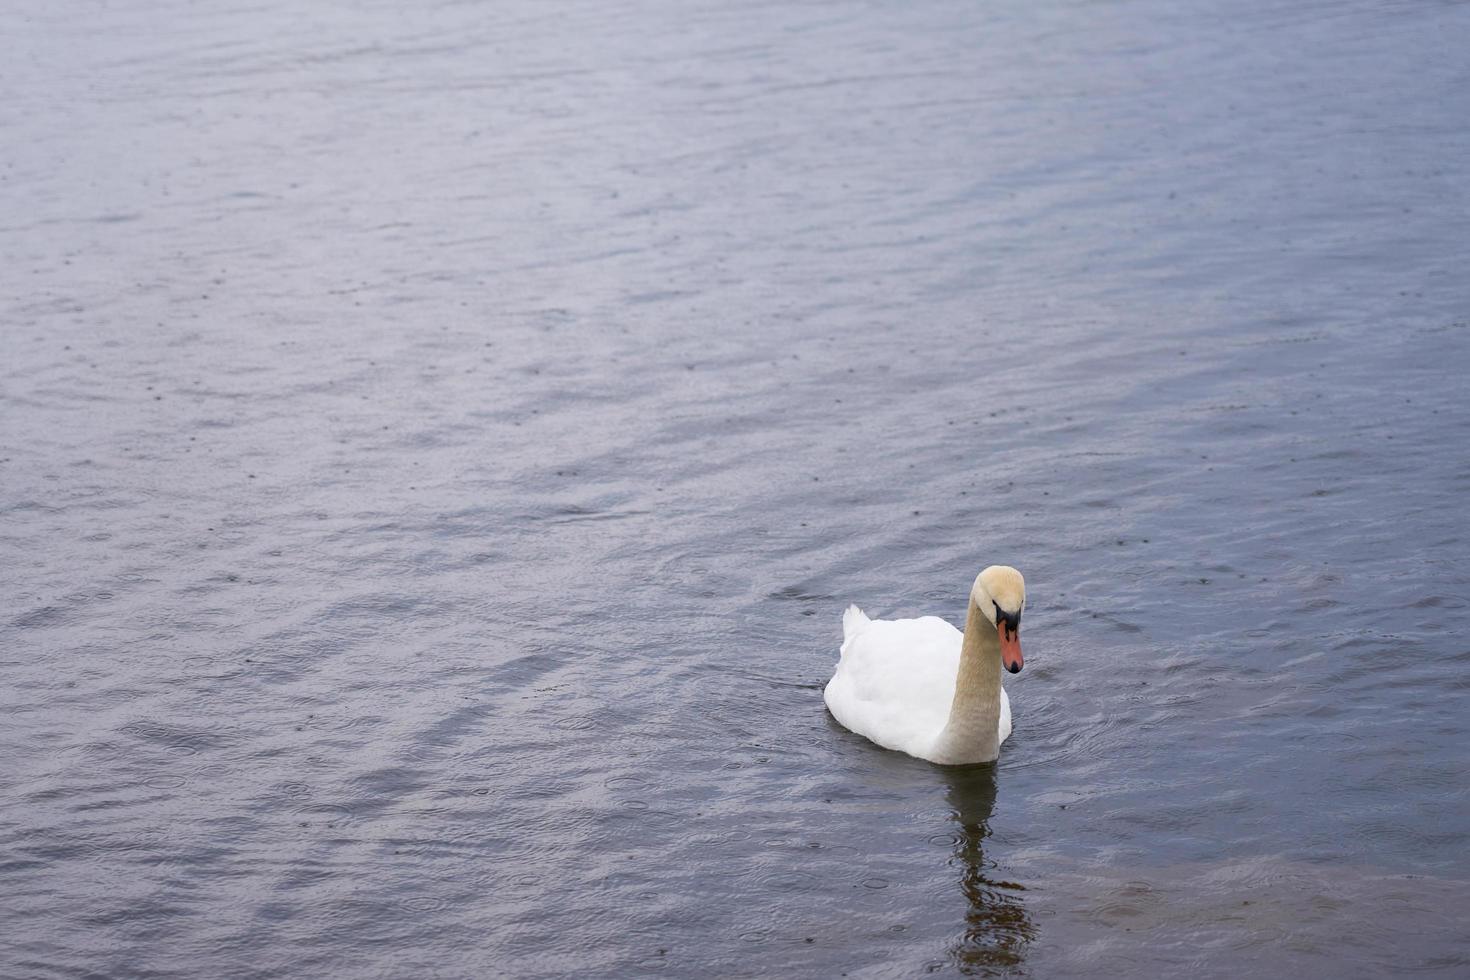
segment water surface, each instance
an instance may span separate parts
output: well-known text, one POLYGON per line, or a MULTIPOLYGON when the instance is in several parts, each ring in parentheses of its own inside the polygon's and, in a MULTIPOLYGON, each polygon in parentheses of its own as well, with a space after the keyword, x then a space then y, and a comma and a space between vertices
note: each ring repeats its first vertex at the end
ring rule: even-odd
POLYGON ((0 971, 6 977, 1122 975, 1464 976, 1470 964, 1468 543, 1470 328, 1470 8, 1454 3, 692 2, 48 5, 24 0, 6 26, 0 161, 0 971), (1015 563, 1029 580, 1025 672, 1008 680, 1017 724, 998 767, 951 771, 877 749, 831 722, 820 702, 849 600, 878 616, 962 615, 969 582, 987 562, 1015 563))

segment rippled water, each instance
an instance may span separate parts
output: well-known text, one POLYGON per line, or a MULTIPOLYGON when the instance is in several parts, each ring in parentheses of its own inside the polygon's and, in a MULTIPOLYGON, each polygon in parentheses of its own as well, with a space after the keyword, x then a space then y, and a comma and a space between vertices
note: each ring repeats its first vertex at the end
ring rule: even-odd
POLYGON ((1467 805, 1470 362, 1470 8, 1453 3, 658 3, 47 4, 26 0, 8 17, 0 147, 0 974, 7 977, 386 976, 909 976, 913 974, 1463 976, 1470 967, 1470 809, 1467 805), (1008 682, 1017 724, 998 767, 950 771, 876 749, 829 720, 821 701, 849 600, 883 616, 941 613, 958 622, 976 569, 1003 560, 1027 573, 1026 671, 1008 682))

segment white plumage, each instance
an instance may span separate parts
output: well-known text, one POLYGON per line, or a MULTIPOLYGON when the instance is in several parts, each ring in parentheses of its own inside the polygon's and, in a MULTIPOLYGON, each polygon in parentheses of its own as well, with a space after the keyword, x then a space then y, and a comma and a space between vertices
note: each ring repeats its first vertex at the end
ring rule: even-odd
MULTIPOLYGON (((825 688, 824 699, 833 716, 845 727, 886 748, 929 760, 948 722, 959 670, 963 633, 938 616, 895 620, 872 620, 854 604, 843 615, 844 639, 836 672, 825 688)), ((1003 742, 1011 731, 1009 700, 1003 689, 1000 693, 999 740, 1003 742)))

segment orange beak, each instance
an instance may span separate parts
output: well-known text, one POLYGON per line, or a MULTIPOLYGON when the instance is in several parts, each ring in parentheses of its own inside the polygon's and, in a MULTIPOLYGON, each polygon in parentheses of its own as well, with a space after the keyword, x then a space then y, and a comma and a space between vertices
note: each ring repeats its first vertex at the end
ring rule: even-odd
POLYGON ((998 634, 1000 641, 1002 663, 1006 670, 1014 674, 1020 672, 1023 666, 1023 657, 1019 637, 1019 626, 1014 627, 1008 622, 1003 620, 998 626, 998 634))

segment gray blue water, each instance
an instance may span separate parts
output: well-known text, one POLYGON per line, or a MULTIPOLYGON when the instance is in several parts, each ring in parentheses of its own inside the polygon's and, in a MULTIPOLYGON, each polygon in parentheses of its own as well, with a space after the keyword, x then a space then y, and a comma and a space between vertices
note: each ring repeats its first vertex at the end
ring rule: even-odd
POLYGON ((0 125, 0 972, 6 978, 739 976, 1465 976, 1470 970, 1470 544, 1464 536, 1470 480, 1470 6, 1439 2, 801 2, 49 3, 19 0, 3 26, 0 125), (959 623, 975 571, 997 561, 1027 574, 1026 670, 1007 681, 1017 722, 998 767, 950 771, 877 749, 829 720, 821 700, 850 600, 879 616, 941 614, 959 623))

